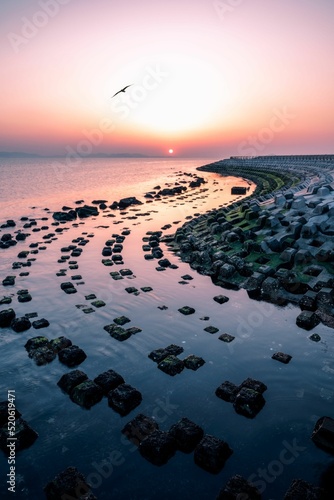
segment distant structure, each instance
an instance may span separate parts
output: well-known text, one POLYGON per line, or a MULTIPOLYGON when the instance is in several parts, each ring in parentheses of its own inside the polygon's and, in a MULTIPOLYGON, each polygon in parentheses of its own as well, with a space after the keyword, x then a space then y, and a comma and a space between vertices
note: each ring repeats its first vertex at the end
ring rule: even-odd
POLYGON ((246 194, 247 190, 247 188, 246 187, 238 186, 233 186, 231 189, 231 194, 234 195, 242 195, 246 194))
POLYGON ((269 161, 290 161, 288 162, 295 161, 326 161, 330 162, 334 161, 334 155, 271 155, 269 156, 231 156, 230 159, 233 160, 247 160, 264 161, 268 160, 269 161))

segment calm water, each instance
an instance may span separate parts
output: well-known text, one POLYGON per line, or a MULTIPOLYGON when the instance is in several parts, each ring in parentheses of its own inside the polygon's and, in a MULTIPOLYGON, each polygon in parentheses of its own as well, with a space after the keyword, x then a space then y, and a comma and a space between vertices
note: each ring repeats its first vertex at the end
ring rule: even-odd
MULTIPOLYGON (((89 203, 94 199, 119 200, 122 196, 133 195, 144 201, 143 194, 156 186, 190 178, 178 176, 178 172, 195 172, 195 168, 213 160, 86 160, 80 165, 65 171, 55 167, 53 160, 0 162, 1 222, 13 217, 17 223, 16 230, 22 227, 21 216, 48 217, 48 221, 38 221, 38 227, 48 225, 49 229, 34 233, 25 241, 8 250, 0 250, 0 278, 16 274, 15 287, 1 287, 0 295, 12 295, 11 306, 0 306, 1 310, 12 306, 18 316, 34 312, 51 323, 47 329, 15 333, 9 328, 0 330, 0 400, 6 400, 8 389, 15 389, 17 408, 39 435, 35 443, 17 455, 17 499, 44 499, 42 487, 64 468, 73 464, 90 480, 95 495, 102 500, 214 499, 227 480, 236 473, 252 478, 264 490, 263 499, 282 499, 292 479, 300 477, 317 484, 321 474, 331 462, 330 456, 313 445, 310 438, 316 420, 323 415, 333 415, 334 383, 333 331, 323 326, 314 329, 323 339, 317 345, 308 339, 309 333, 295 326, 297 309, 292 306, 281 308, 249 300, 246 293, 223 290, 213 285, 208 277, 198 275, 163 246, 164 253, 179 269, 156 272, 157 261, 146 261, 141 247, 147 231, 158 230, 167 223, 173 225, 166 233, 174 232, 188 217, 232 201, 229 187, 239 181, 205 173, 207 191, 189 191, 189 196, 147 203, 110 219, 107 212, 83 221, 75 228, 70 222, 64 226, 69 229, 48 244, 43 236, 53 231, 52 216, 46 209, 58 209, 79 199, 89 203), (107 369, 114 369, 143 394, 142 404, 124 418, 109 408, 105 398, 88 411, 77 406, 57 386, 58 379, 70 370, 56 359, 48 365, 38 367, 28 356, 24 346, 27 340, 35 335, 46 335, 49 339, 64 335, 86 352, 88 358, 78 367, 92 379, 107 369), (146 461, 119 431, 138 413, 154 416, 164 431, 184 416, 203 426, 205 432, 226 440, 234 452, 221 473, 212 476, 194 464, 193 456, 178 452, 165 466, 157 467, 146 461), (265 407, 254 420, 235 414, 232 405, 217 398, 214 391, 225 379, 238 384, 248 377, 259 379, 268 385, 265 407), (164 374, 148 356, 148 352, 171 343, 184 347, 183 357, 193 354, 203 357, 206 363, 197 371, 185 370, 174 378, 164 374), (127 227, 132 233, 124 240, 124 266, 104 267, 101 262, 104 243, 114 233, 121 233, 127 227), (139 326, 143 331, 121 343, 109 336, 102 328, 121 314, 131 318, 130 326, 139 326), (85 233, 92 235, 78 260, 79 270, 70 271, 67 264, 58 263, 62 248, 85 233), (32 242, 39 242, 39 251, 25 278, 11 268, 19 251, 28 249, 32 242), (77 273, 82 276, 75 295, 65 295, 59 285, 77 273), (77 306, 90 305, 85 296, 93 293, 107 305, 87 315, 77 306), (108 272, 128 268, 134 272, 133 277, 114 282, 108 272), (294 356, 289 365, 283 365, 270 358, 277 349, 294 356), (136 296, 125 293, 127 286, 151 286, 154 291, 136 296), (33 300, 27 303, 17 302, 17 290, 28 288, 33 300), (288 465, 281 462, 282 452, 294 445, 295 455, 288 465), (219 341, 218 336, 226 331, 237 338, 230 345, 219 341), (184 305, 194 306, 196 313, 190 316, 182 316, 177 310, 184 305), (221 306, 212 299, 222 292, 231 299, 221 306), (219 333, 212 335, 203 330, 208 325, 219 327, 219 333), (194 277, 186 286, 179 283, 185 273, 194 277), (66 277, 55 276, 60 269, 66 269, 66 277), (163 304, 169 309, 159 310, 163 304)), ((7 458, 0 452, 1 498, 14 498, 6 490, 7 458)))

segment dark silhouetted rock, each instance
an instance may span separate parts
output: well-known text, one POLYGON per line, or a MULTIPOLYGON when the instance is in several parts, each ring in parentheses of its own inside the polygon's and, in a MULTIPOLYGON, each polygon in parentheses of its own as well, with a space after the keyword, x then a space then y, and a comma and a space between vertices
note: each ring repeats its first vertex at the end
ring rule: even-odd
POLYGON ((124 383, 124 380, 122 376, 113 370, 111 369, 107 371, 102 373, 95 378, 94 381, 102 390, 104 394, 105 395, 106 395, 112 390, 116 389, 119 385, 124 383))
POLYGON ((130 319, 124 316, 119 316, 121 317, 114 318, 113 322, 120 326, 122 326, 127 323, 131 321, 130 319))
POLYGON ((184 315, 189 315, 195 313, 195 309, 191 307, 187 306, 185 306, 183 307, 177 310, 184 315))
POLYGON ((216 474, 220 472, 224 466, 227 459, 231 456, 233 452, 227 443, 220 439, 211 435, 205 435, 195 449, 194 454, 194 460, 196 464, 205 470, 211 473, 216 474))
POLYGON ((211 326, 207 326, 209 327, 204 328, 204 331, 209 332, 207 333, 213 334, 217 333, 219 330, 218 328, 211 326))
POLYGON ((129 413, 140 404, 142 400, 142 396, 140 392, 129 384, 121 384, 115 389, 109 392, 108 397, 108 405, 116 411, 123 416, 127 415, 129 413))
POLYGON ((267 386, 262 382, 251 378, 248 378, 244 380, 240 386, 240 388, 243 387, 245 387, 253 390, 262 394, 267 390, 267 386))
POLYGON ((316 445, 321 448, 333 454, 334 454, 334 419, 330 417, 325 416, 320 418, 316 423, 311 438, 316 445))
POLYGON ((272 359, 279 361, 282 363, 287 364, 291 361, 292 357, 291 355, 286 354, 282 352, 277 352, 272 355, 272 359))
POLYGON ((223 400, 227 402, 234 402, 237 395, 240 389, 240 387, 228 381, 225 381, 217 388, 215 392, 216 396, 223 400))
POLYGON ((327 500, 322 489, 318 487, 314 486, 307 482, 303 480, 299 479, 295 479, 290 486, 284 497, 284 500, 327 500))
POLYGON ((319 335, 315 333, 316 334, 312 334, 309 338, 311 338, 309 339, 315 342, 319 342, 321 339, 320 335, 319 335))
POLYGON ((229 298, 223 295, 218 295, 213 298, 214 301, 220 304, 223 304, 229 301, 229 298))
POLYGON ((96 207, 84 205, 84 206, 76 208, 75 210, 79 218, 86 218, 92 216, 97 216, 99 213, 96 207))
POLYGON ((142 456, 147 460, 153 464, 159 466, 166 464, 171 457, 175 454, 176 450, 176 443, 173 437, 168 433, 160 430, 156 430, 151 433, 141 442, 139 446, 139 450, 142 456))
POLYGON ((70 398, 77 404, 86 408, 89 408, 98 403, 103 397, 103 393, 101 388, 91 380, 86 380, 74 387, 70 394, 70 398))
POLYGON ((262 394, 252 389, 246 387, 242 387, 238 393, 233 403, 234 408, 237 413, 242 415, 248 418, 254 418, 265 405, 265 401, 262 394))
POLYGON ((175 356, 173 355, 169 355, 163 359, 158 365, 158 368, 165 373, 166 373, 171 376, 174 376, 182 372, 184 368, 184 362, 175 356))
POLYGON ((129 198, 124 198, 119 201, 118 205, 121 210, 125 209, 132 205, 141 205, 142 203, 134 197, 127 197, 129 198))
POLYGON ((104 330, 108 332, 112 337, 121 342, 127 340, 131 335, 131 333, 120 326, 118 326, 115 324, 110 324, 112 325, 108 325, 104 326, 104 330))
POLYGON ((71 346, 72 344, 71 340, 63 336, 60 336, 60 337, 50 340, 50 345, 52 349, 55 353, 59 353, 62 350, 66 348, 71 346))
POLYGON ((9 327, 14 319, 16 315, 14 310, 11 308, 9 309, 8 309, 0 311, 0 327, 2 328, 9 327))
POLYGON ((235 475, 227 482, 225 486, 218 495, 216 500, 261 500, 261 495, 257 488, 247 481, 246 479, 239 475, 235 475))
POLYGON ((171 344, 165 348, 161 348, 154 350, 147 356, 155 362, 159 363, 169 355, 172 355, 177 356, 182 353, 183 353, 184 349, 181 347, 174 344, 171 344))
POLYGON ((142 414, 138 414, 134 419, 127 423, 121 432, 126 435, 129 440, 137 446, 148 436, 159 428, 158 423, 152 418, 146 416, 142 414))
POLYGON ((304 312, 300 313, 296 319, 296 322, 297 326, 306 330, 310 330, 316 326, 320 323, 320 321, 318 317, 314 312, 310 311, 302 311, 304 312))
POLYGON ((70 372, 63 375, 57 383, 57 384, 62 390, 68 394, 72 394, 71 393, 75 387, 79 385, 88 379, 87 375, 83 372, 79 370, 74 370, 70 372))
POLYGON ((29 329, 30 329, 31 325, 31 324, 30 320, 26 317, 19 317, 21 318, 16 318, 12 320, 11 324, 11 328, 17 333, 20 333, 29 329))
POLYGON ((72 345, 70 346, 65 348, 59 351, 58 355, 59 359, 59 361, 69 367, 73 367, 80 364, 85 360, 87 356, 83 350, 77 346, 76 345, 72 345))
POLYGON ((205 364, 205 362, 203 358, 193 355, 189 355, 183 360, 184 366, 188 369, 190 369, 195 371, 199 368, 205 364))
POLYGON ((225 333, 223 334, 218 337, 219 339, 220 340, 224 342, 228 343, 232 342, 235 338, 235 337, 229 334, 225 333))
POLYGON ((38 329, 45 328, 49 326, 50 325, 49 321, 44 318, 40 318, 42 319, 34 321, 32 323, 33 328, 38 329))
POLYGON ((2 285, 5 286, 14 286, 15 284, 15 276, 8 276, 2 281, 2 285))
POLYGON ((67 499, 84 500, 96 500, 96 497, 91 492, 91 490, 84 477, 75 467, 69 467, 63 471, 44 487, 45 496, 47 500, 63 500, 67 499))
POLYGON ((177 447, 179 450, 185 453, 191 453, 199 443, 204 436, 204 432, 202 428, 187 418, 183 417, 179 422, 175 424, 171 427, 169 432, 171 436, 175 439, 177 447))

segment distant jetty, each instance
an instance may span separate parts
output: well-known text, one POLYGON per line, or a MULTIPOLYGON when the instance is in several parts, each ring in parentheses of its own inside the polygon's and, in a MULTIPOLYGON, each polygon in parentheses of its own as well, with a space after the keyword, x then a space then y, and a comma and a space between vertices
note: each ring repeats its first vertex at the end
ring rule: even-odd
POLYGON ((188 222, 177 230, 170 245, 177 254, 195 270, 202 274, 210 276, 215 284, 230 289, 246 288, 250 298, 265 300, 278 305, 284 305, 290 302, 300 306, 302 312, 296 319, 297 325, 309 330, 321 322, 334 329, 334 252, 333 247, 334 225, 334 155, 235 157, 198 168, 202 170, 251 179, 257 184, 256 192, 228 206, 214 210, 188 222))
POLYGON ((233 186, 231 189, 231 194, 234 195, 245 195, 247 191, 247 189, 246 187, 238 186, 233 186))

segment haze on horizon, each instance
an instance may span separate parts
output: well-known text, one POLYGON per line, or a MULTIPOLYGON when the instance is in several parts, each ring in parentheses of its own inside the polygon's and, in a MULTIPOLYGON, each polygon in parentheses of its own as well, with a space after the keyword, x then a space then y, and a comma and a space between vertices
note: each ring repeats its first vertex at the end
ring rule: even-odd
POLYGON ((138 153, 150 155, 168 155, 169 150, 179 157, 222 157, 238 154, 310 154, 333 153, 334 107, 334 69, 332 51, 334 44, 334 2, 330 0, 216 0, 111 0, 1 0, 0 7, 1 112, 0 117, 0 151, 21 151, 44 154, 65 154, 72 149, 82 155, 104 153, 138 153), (129 84, 133 84, 127 91, 111 99, 116 92, 129 84))

